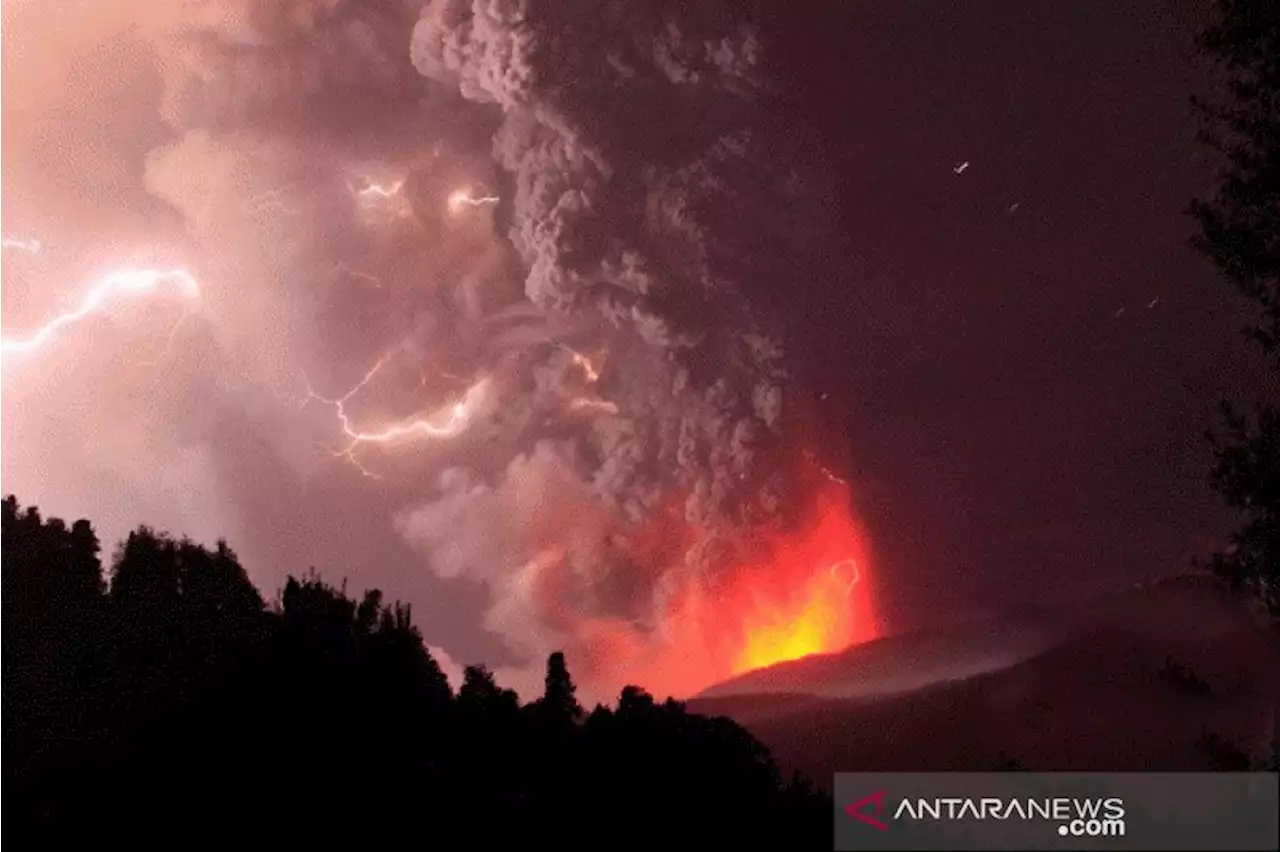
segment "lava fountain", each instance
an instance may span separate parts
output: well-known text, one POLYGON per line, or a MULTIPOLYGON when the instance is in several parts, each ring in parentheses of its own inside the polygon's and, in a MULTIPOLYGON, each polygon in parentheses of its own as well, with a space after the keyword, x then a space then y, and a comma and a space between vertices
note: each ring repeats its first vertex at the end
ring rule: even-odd
POLYGON ((869 581, 869 554, 865 536, 853 514, 847 486, 826 480, 811 495, 811 507, 797 527, 756 542, 756 558, 706 582, 686 582, 668 594, 659 625, 660 641, 641 637, 616 622, 600 621, 581 627, 590 667, 604 677, 592 678, 604 692, 616 690, 618 674, 660 696, 689 697, 715 684, 748 671, 815 654, 836 652, 876 637, 869 581))
POLYGON ((718 596, 717 609, 723 610, 725 638, 732 650, 730 676, 814 654, 837 651, 874 638, 875 631, 866 576, 867 554, 862 532, 852 516, 845 488, 832 484, 816 496, 814 516, 797 531, 772 543, 769 562, 733 574, 731 585, 718 596))

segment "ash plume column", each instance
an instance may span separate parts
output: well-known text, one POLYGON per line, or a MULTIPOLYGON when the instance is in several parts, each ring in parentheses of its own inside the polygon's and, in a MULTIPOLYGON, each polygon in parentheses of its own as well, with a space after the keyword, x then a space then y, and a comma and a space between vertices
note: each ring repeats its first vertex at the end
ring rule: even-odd
MULTIPOLYGON (((789 229, 803 229, 808 205, 801 178, 780 154, 785 148, 767 122, 771 92, 764 70, 765 46, 747 5, 733 4, 721 13, 683 3, 434 1, 425 7, 413 31, 411 58, 419 73, 502 115, 492 154, 514 183, 509 239, 525 264, 525 294, 550 315, 593 316, 603 331, 613 364, 601 383, 614 413, 566 444, 539 447, 565 456, 558 467, 579 471, 583 492, 610 509, 587 565, 560 558, 545 546, 512 564, 510 552, 484 566, 508 565, 495 590, 504 618, 490 618, 490 625, 523 647, 572 642, 610 622, 627 636, 606 642, 640 656, 668 642, 663 619, 750 559, 751 529, 780 524, 790 488, 782 458, 783 351, 749 309, 751 290, 788 285, 770 273, 785 268, 789 229), (662 527, 665 548, 638 550, 656 527, 662 527)), ((464 499, 461 492, 446 490, 439 500, 400 515, 401 533, 435 556, 445 547, 437 507, 464 499)), ((486 502, 514 485, 482 490, 486 502)), ((516 501, 513 523, 527 522, 516 501)))
MULTIPOLYGON (((486 207, 450 216, 446 197, 458 186, 490 187, 497 172, 486 151, 497 121, 421 77, 410 63, 406 45, 421 4, 410 0, 371 3, 323 0, 208 0, 179 4, 145 4, 134 2, 163 80, 162 96, 155 107, 172 134, 151 150, 143 180, 146 189, 179 215, 189 249, 201 258, 203 319, 227 363, 218 379, 229 388, 217 429, 228 435, 211 445, 219 487, 240 518, 235 537, 248 562, 269 575, 254 578, 270 589, 300 560, 419 602, 433 598, 434 577, 390 579, 379 571, 412 557, 389 530, 392 512, 420 497, 439 472, 442 457, 458 452, 469 463, 477 462, 471 431, 488 440, 495 429, 486 410, 473 418, 468 390, 504 367, 484 338, 490 315, 524 296, 510 272, 512 252, 485 227, 486 207), (385 369, 344 408, 318 403, 309 391, 340 398, 359 383, 371 364, 386 360, 385 369), (372 534, 343 533, 334 518, 349 516, 353 500, 372 534), (467 402, 466 430, 448 429, 457 403, 467 402), (376 474, 397 473, 372 485, 360 481, 361 464, 376 474)), ((481 446, 500 470, 512 454, 503 437, 481 446)), ((524 316, 507 324, 513 334, 537 325, 524 316)), ((504 383, 494 398, 510 398, 504 373, 487 383, 504 383)))
MULTIPOLYGON (((769 83, 767 43, 748 4, 726 3, 723 14, 678 3, 371 3, 346 0, 208 0, 166 14, 153 35, 165 81, 161 114, 177 136, 147 159, 146 187, 181 214, 204 272, 202 300, 219 344, 246 383, 243 440, 281 475, 273 496, 306 492, 306 500, 269 499, 232 451, 219 458, 230 502, 240 508, 251 561, 284 564, 300 558, 429 600, 440 579, 483 583, 491 597, 482 625, 510 651, 507 659, 487 659, 518 687, 558 647, 572 654, 583 686, 605 698, 631 676, 660 691, 699 687, 732 673, 757 591, 805 589, 807 578, 778 570, 777 546, 814 502, 793 477, 797 450, 783 433, 784 353, 777 334, 752 308, 761 292, 788 292, 803 265, 796 247, 813 237, 814 185, 792 164, 812 161, 777 117, 778 87, 769 83), (348 513, 357 487, 361 517, 424 556, 419 587, 380 578, 378 564, 405 561, 358 537, 286 541, 280 529, 326 529, 348 513), (745 609, 728 620, 710 610, 729 590, 745 609)), ((851 554, 824 551, 796 562, 811 572, 851 554)))

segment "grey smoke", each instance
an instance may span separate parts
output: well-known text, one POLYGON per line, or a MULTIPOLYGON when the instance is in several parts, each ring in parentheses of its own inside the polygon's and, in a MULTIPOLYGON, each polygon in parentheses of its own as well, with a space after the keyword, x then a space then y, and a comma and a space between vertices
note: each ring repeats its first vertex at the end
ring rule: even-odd
POLYGON ((162 114, 181 135, 149 161, 148 187, 183 213, 221 291, 222 339, 243 369, 281 398, 280 452, 324 427, 323 413, 295 405, 301 374, 337 392, 356 381, 376 357, 394 349, 407 361, 370 395, 367 412, 406 415, 422 405, 423 383, 442 394, 454 375, 491 377, 500 404, 461 439, 446 445, 396 451, 397 482, 380 498, 398 531, 439 577, 484 583, 493 604, 485 622, 519 656, 533 658, 575 639, 577 624, 613 618, 643 636, 656 627, 664 593, 731 568, 748 527, 779 522, 789 484, 779 465, 787 378, 782 344, 752 310, 752 293, 788 285, 777 276, 806 221, 804 183, 778 156, 777 129, 765 125, 767 42, 740 6, 719 13, 685 3, 438 1, 427 3, 223 1, 166 33, 159 45, 167 85, 162 114), (351 201, 350 180, 375 165, 404 176, 413 223, 369 223, 351 201), (452 220, 443 210, 446 193, 459 182, 492 187, 503 203, 452 220), (638 534, 656 525, 681 526, 658 545, 637 553, 638 534), (600 380, 591 383, 572 362, 572 350, 599 358, 600 380), (585 396, 614 404, 617 415, 567 404, 585 396), (248 201, 266 191, 280 204, 254 210, 248 201))

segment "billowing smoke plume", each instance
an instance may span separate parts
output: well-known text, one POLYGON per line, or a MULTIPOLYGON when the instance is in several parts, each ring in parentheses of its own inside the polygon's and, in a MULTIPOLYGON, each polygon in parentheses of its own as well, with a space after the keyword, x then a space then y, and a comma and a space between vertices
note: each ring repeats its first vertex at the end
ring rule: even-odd
MULTIPOLYGON (((642 527, 677 497, 692 535, 681 554, 637 553, 634 540, 607 539, 565 552, 547 541, 524 541, 533 552, 515 573, 502 569, 503 617, 494 627, 519 623, 507 610, 543 610, 535 624, 571 630, 582 618, 557 619, 567 608, 578 618, 604 615, 652 623, 664 591, 704 582, 715 585, 708 573, 743 562, 741 528, 773 518, 785 488, 770 459, 780 430, 783 384, 780 349, 749 312, 750 276, 775 267, 755 262, 762 252, 787 255, 785 219, 803 221, 798 175, 770 161, 783 151, 760 121, 768 102, 759 32, 740 15, 706 14, 690 4, 588 3, 484 3, 468 0, 435 0, 425 9, 413 33, 412 62, 426 76, 454 87, 468 100, 503 111, 493 156, 510 175, 513 198, 511 238, 524 263, 526 297, 548 312, 594 312, 612 329, 605 337, 613 361, 601 384, 621 413, 601 420, 573 446, 587 456, 554 463, 551 449, 517 464, 494 491, 449 479, 442 502, 402 516, 401 528, 438 555, 461 516, 476 519, 476 537, 506 518, 526 519, 546 511, 520 498, 529 481, 555 482, 538 468, 564 476, 555 491, 617 510, 607 521, 642 527), (580 601, 581 591, 621 585, 622 593, 580 601), (658 571, 627 563, 657 557, 658 571), (580 472, 579 495, 563 469, 580 472), (469 500, 479 512, 458 508, 469 500)), ((494 553, 467 564, 504 562, 494 553)))
POLYGON ((713 14, 687 3, 441 1, 429 2, 221 0, 188 5, 156 35, 166 82, 162 113, 180 137, 148 158, 147 187, 182 213, 202 257, 215 333, 258 405, 274 406, 284 420, 270 438, 305 478, 309 448, 329 442, 324 458, 385 482, 380 512, 438 576, 481 582, 491 598, 485 624, 517 655, 533 661, 555 646, 577 651, 587 679, 613 687, 630 663, 652 665, 675 641, 667 623, 744 566, 763 564, 758 545, 793 505, 781 453, 785 375, 780 340, 751 307, 763 289, 786 288, 812 203, 782 131, 769 123, 768 43, 739 4, 713 14))
POLYGON ((494 142, 495 158, 514 178, 512 239, 528 270, 524 285, 529 299, 548 311, 595 311, 616 331, 612 346, 620 416, 599 423, 590 445, 600 460, 590 479, 594 491, 638 522, 677 489, 683 492, 686 521, 709 531, 777 508, 779 481, 761 478, 761 460, 779 426, 783 390, 780 348, 752 321, 744 291, 754 255, 788 251, 784 242, 749 246, 731 236, 754 233, 740 218, 764 215, 774 223, 800 212, 795 176, 768 164, 770 153, 759 119, 767 92, 762 78, 760 41, 754 28, 729 16, 699 16, 685 4, 488 3, 446 0, 428 5, 415 27, 411 55, 419 72, 455 87, 468 100, 501 108, 504 120, 494 142))

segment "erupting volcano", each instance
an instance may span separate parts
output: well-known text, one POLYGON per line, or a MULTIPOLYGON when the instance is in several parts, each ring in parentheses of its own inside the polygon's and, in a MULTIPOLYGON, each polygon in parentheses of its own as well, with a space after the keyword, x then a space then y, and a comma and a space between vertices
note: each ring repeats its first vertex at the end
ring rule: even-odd
POLYGON ((648 635, 616 620, 596 620, 573 631, 582 641, 573 653, 588 663, 583 683, 594 692, 616 693, 619 678, 644 685, 658 695, 690 696, 716 683, 748 671, 815 654, 836 652, 877 637, 868 575, 869 551, 864 534, 850 507, 847 486, 826 482, 813 493, 810 506, 793 528, 760 537, 751 547, 758 557, 736 565, 703 582, 673 570, 666 576, 680 584, 667 590, 656 631, 648 635))
POLYGON ((719 633, 728 669, 721 678, 814 654, 833 652, 876 637, 867 576, 867 550, 862 532, 851 513, 845 487, 829 484, 815 498, 812 513, 794 530, 766 544, 767 560, 732 573, 728 582, 708 600, 702 616, 711 622, 710 632, 719 633))
MULTIPOLYGON (((848 646, 872 635, 864 541, 842 484, 791 464, 793 449, 836 442, 829 411, 812 439, 797 440, 794 404, 828 385, 789 344, 796 325, 774 309, 773 294, 830 281, 837 212, 826 203, 829 160, 798 127, 805 115, 785 92, 785 54, 772 51, 760 26, 765 5, 721 17, 682 3, 622 4, 603 18, 593 3, 508 5, 456 0, 380 4, 248 2, 193 4, 153 18, 152 4, 131 4, 160 85, 136 182, 139 224, 91 241, 31 192, 5 241, 7 280, 75 305, 81 262, 112 269, 157 241, 174 241, 199 288, 199 307, 146 366, 105 357, 103 339, 128 324, 59 337, 58 357, 70 367, 51 384, 34 368, 6 375, 6 476, 26 494, 66 493, 73 512, 113 519, 107 541, 141 521, 206 540, 226 534, 270 589, 298 564, 400 594, 449 623, 427 639, 463 663, 491 662, 502 682, 539 691, 547 653, 563 649, 591 697, 610 702, 626 683, 685 696, 741 671, 848 646), (91 489, 75 470, 102 470, 91 489)), ((12 326, 40 328, 47 315, 35 305, 12 326)), ((100 221, 115 221, 113 198, 100 221)))
POLYGON ((701 621, 700 629, 714 646, 721 678, 814 654, 834 652, 873 638, 875 634, 865 567, 867 563, 865 540, 849 509, 846 488, 829 484, 813 497, 813 507, 795 528, 762 542, 759 561, 728 572, 723 582, 701 600, 693 617, 701 621))

